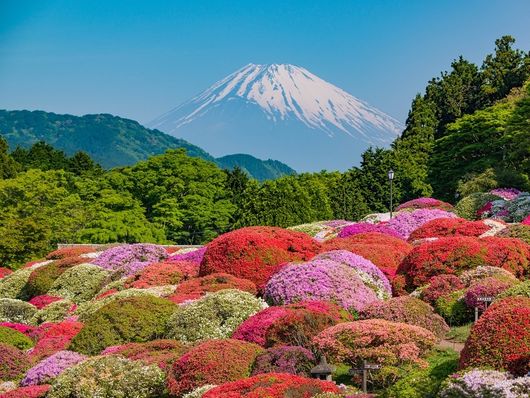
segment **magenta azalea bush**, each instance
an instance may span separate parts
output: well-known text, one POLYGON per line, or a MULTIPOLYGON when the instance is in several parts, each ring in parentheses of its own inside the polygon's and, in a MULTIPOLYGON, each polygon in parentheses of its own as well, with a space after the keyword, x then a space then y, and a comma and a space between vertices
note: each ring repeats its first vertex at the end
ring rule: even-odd
POLYGON ((338 237, 343 238, 354 235, 363 233, 372 232, 377 232, 381 233, 398 238, 403 239, 400 233, 393 229, 388 227, 384 223, 374 224, 366 222, 361 222, 355 224, 349 225, 345 227, 339 232, 338 237))
POLYGON ((439 218, 455 218, 458 216, 452 212, 436 209, 419 209, 411 212, 400 212, 393 218, 386 223, 386 226, 394 230, 406 239, 408 239, 411 233, 416 229, 420 227, 427 222, 439 218))
POLYGON ((206 246, 205 246, 198 249, 184 252, 185 253, 177 253, 169 257, 166 261, 169 262, 185 261, 192 262, 197 264, 201 263, 207 248, 206 246))
POLYGON ((492 195, 498 196, 505 200, 513 200, 522 192, 515 188, 497 188, 492 190, 489 193, 492 195))
POLYGON ((28 370, 25 376, 20 383, 23 386, 29 386, 49 383, 53 379, 59 375, 65 370, 77 364, 86 359, 86 356, 72 351, 60 351, 39 362, 35 366, 28 370))
POLYGON ((161 246, 150 244, 128 244, 110 248, 106 250, 98 257, 92 263, 99 266, 106 270, 116 272, 128 276, 132 275, 148 266, 150 264, 166 259, 168 255, 165 249, 161 246))
POLYGON ((310 370, 315 366, 316 360, 314 354, 309 350, 300 346, 281 346, 268 349, 257 357, 253 367, 252 375, 264 373, 286 373, 309 377, 311 376, 310 370))

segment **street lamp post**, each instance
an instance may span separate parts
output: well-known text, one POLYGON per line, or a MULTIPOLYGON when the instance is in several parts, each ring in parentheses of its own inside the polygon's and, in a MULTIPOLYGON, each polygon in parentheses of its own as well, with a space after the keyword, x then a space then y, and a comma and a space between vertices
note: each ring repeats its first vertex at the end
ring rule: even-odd
POLYGON ((388 172, 388 177, 390 184, 390 218, 392 218, 393 214, 393 186, 394 172, 391 168, 388 172))

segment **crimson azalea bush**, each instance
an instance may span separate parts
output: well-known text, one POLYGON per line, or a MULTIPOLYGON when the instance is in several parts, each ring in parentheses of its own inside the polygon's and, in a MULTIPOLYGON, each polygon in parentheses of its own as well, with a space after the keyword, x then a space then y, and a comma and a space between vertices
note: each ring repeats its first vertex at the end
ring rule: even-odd
POLYGON ((221 235, 208 244, 201 266, 200 272, 201 276, 219 272, 228 273, 240 278, 247 279, 255 283, 258 289, 262 289, 273 274, 285 263, 296 261, 307 261, 320 251, 320 244, 304 233, 273 227, 246 227, 221 235))
POLYGON ((229 383, 223 384, 207 391, 201 398, 253 398, 257 397, 278 398, 309 398, 319 393, 326 392, 332 392, 337 393, 340 391, 334 383, 330 382, 307 378, 299 376, 279 373, 269 373, 259 375, 229 383))
POLYGON ((170 300, 176 303, 182 303, 188 300, 195 300, 210 292, 214 292, 225 289, 236 289, 248 292, 254 295, 257 295, 257 289, 255 284, 249 280, 238 278, 226 273, 216 273, 202 277, 191 279, 179 284, 175 293, 167 297, 170 300))
POLYGON ((370 319, 374 318, 403 323, 419 326, 431 331, 435 335, 439 338, 443 338, 447 333, 449 329, 443 318, 436 314, 430 305, 417 298, 409 296, 402 296, 389 299, 385 301, 373 303, 363 310, 360 314, 360 319, 370 319))
MULTIPOLYGON (((128 278, 124 285, 127 288, 146 288, 154 286, 172 285, 176 285, 184 278, 184 274, 182 271, 181 262, 168 263, 165 262, 161 263, 155 263, 151 264, 132 276, 128 278)), ((192 264, 184 264, 183 267, 187 267, 192 266, 192 264)))
POLYGON ((107 347, 102 353, 102 355, 119 355, 131 360, 140 360, 148 364, 155 364, 164 370, 168 370, 174 362, 182 356, 190 347, 184 343, 174 340, 164 340, 154 340, 143 343, 132 343, 116 346, 107 347))
POLYGON ((270 347, 286 345, 293 345, 309 347, 312 338, 326 328, 339 323, 353 320, 352 316, 335 304, 327 302, 309 301, 283 306, 275 306, 267 308, 250 317, 240 325, 233 334, 232 338, 253 342, 264 347, 270 347))
POLYGON ((440 218, 429 221, 413 231, 409 237, 409 241, 419 240, 420 239, 445 237, 464 236, 473 236, 478 237, 490 229, 483 221, 469 221, 462 218, 440 218))
POLYGON ((509 357, 513 355, 527 355, 530 345, 530 297, 509 297, 495 302, 487 309, 473 326, 460 357, 459 368, 487 366, 499 369, 508 367, 510 361, 509 357))
POLYGON ((36 328, 35 326, 23 324, 23 323, 1 322, 0 321, 0 326, 3 327, 7 327, 15 330, 20 332, 29 337, 32 338, 34 332, 36 328))
POLYGON ((453 206, 446 202, 436 199, 428 197, 423 197, 411 200, 410 200, 400 205, 396 208, 396 211, 406 210, 427 209, 438 209, 448 211, 453 211, 453 206))
POLYGON ((465 271, 482 265, 486 265, 503 268, 520 277, 528 274, 530 270, 530 245, 516 239, 490 237, 486 238, 464 237, 448 237, 429 242, 425 242, 413 249, 403 261, 397 272, 405 276, 407 288, 411 289, 426 284, 432 276, 443 274, 454 274, 458 275, 465 271))
POLYGON ((205 384, 220 384, 244 378, 249 376, 257 356, 263 352, 262 348, 255 344, 233 339, 224 339, 222 340, 209 340, 191 349, 174 363, 168 375, 168 389, 172 395, 179 396, 205 384))
POLYGON ((0 395, 1 398, 41 398, 45 397, 50 388, 50 385, 39 385, 37 386, 32 386, 20 387, 5 393, 1 394, 0 395))
POLYGON ((422 289, 420 295, 421 299, 433 305, 436 301, 440 297, 458 290, 462 290, 465 286, 459 277, 451 274, 440 274, 442 275, 437 275, 430 278, 427 285, 422 289))
POLYGON ((386 226, 382 223, 376 224, 365 222, 361 222, 345 226, 339 233, 337 237, 344 238, 349 236, 356 235, 362 233, 376 232, 388 235, 400 239, 404 239, 399 233, 392 229, 386 226))
POLYGON ((44 308, 50 304, 54 302, 62 300, 62 299, 63 298, 54 296, 46 295, 41 295, 33 297, 30 301, 29 299, 29 303, 35 306, 39 310, 44 308))
POLYGON ((49 260, 54 260, 66 258, 71 257, 78 257, 84 254, 95 252, 97 250, 92 246, 74 246, 70 247, 64 247, 51 252, 45 258, 49 260))
POLYGON ((23 333, 12 328, 4 326, 0 326, 0 343, 8 344, 22 350, 28 349, 34 345, 34 342, 27 336, 23 333))
POLYGON ((383 366, 380 370, 371 374, 372 381, 381 387, 394 383, 402 372, 400 368, 408 366, 425 366, 426 362, 422 359, 438 340, 433 333, 421 327, 379 319, 368 319, 359 321, 343 323, 333 326, 323 331, 313 339, 316 348, 334 363, 346 363, 352 365, 357 365, 363 360, 373 363, 377 363, 383 366))
POLYGON ((304 347, 296 346, 281 346, 268 349, 257 357, 252 371, 252 375, 264 373, 286 373, 309 377, 311 376, 311 370, 316 364, 316 359, 312 352, 304 347))
POLYGON ((526 217, 521 223, 521 224, 526 225, 530 225, 530 215, 526 217))
POLYGON ((514 283, 503 281, 493 277, 489 277, 479 281, 474 284, 467 289, 464 298, 466 304, 469 308, 473 308, 477 307, 483 311, 487 308, 487 304, 483 301, 479 301, 479 297, 490 297, 495 298, 499 294, 511 287, 514 283))
POLYGON ((30 366, 30 361, 28 357, 24 352, 13 346, 8 344, 0 343, 0 380, 5 381, 15 380, 21 377, 30 366))
POLYGON ((1 279, 6 276, 12 273, 13 271, 11 269, 4 267, 0 267, 0 279, 1 279))
POLYGON ((79 332, 84 327, 82 323, 74 321, 62 321, 64 322, 50 323, 43 324, 36 330, 35 335, 37 339, 37 342, 29 354, 33 361, 39 361, 59 351, 65 350, 70 344, 72 340, 79 332))

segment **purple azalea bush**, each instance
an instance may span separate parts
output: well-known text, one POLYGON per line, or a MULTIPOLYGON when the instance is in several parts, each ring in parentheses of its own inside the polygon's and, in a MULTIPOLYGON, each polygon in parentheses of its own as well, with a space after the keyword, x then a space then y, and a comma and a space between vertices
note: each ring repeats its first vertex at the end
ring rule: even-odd
POLYGON ((346 226, 339 232, 338 237, 343 238, 354 235, 363 233, 376 232, 381 233, 401 239, 403 239, 403 237, 400 233, 393 229, 388 227, 384 224, 374 224, 366 222, 361 222, 346 226))
POLYGON ((514 199, 522 192, 515 188, 498 188, 490 191, 490 194, 498 196, 505 200, 509 201, 514 199))
POLYGON ((106 250, 97 258, 92 263, 110 271, 118 272, 125 276, 130 276, 142 270, 150 264, 166 259, 168 255, 165 249, 161 246, 150 244, 128 244, 117 246, 106 250))
POLYGON ((309 350, 300 346, 281 346, 268 349, 257 357, 253 367, 252 375, 267 373, 284 373, 310 377, 310 372, 316 361, 314 354, 309 350))
POLYGON ((171 262, 182 261, 187 261, 199 264, 201 263, 207 248, 206 246, 205 246, 198 249, 190 251, 184 252, 186 253, 177 253, 169 257, 167 261, 171 262))
POLYGON ((86 359, 86 356, 72 351, 59 351, 49 357, 44 359, 28 370, 21 382, 21 386, 31 386, 35 385, 46 384, 50 382, 50 380, 58 376, 65 370, 81 362, 86 359))
POLYGON ((400 212, 393 218, 386 223, 386 226, 394 230, 406 239, 407 239, 413 231, 429 221, 440 218, 457 218, 458 216, 452 212, 436 209, 419 209, 411 212, 400 212))
POLYGON ((279 305, 314 300, 331 301, 349 310, 360 311, 373 302, 379 300, 375 292, 365 284, 357 272, 350 266, 327 259, 316 259, 308 262, 287 264, 270 279, 265 288, 264 298, 275 305, 279 305))

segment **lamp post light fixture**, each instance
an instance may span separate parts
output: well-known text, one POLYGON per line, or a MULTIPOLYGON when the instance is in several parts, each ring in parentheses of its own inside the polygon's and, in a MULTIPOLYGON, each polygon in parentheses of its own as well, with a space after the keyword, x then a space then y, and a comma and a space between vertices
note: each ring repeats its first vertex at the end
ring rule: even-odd
POLYGON ((392 218, 393 214, 393 186, 394 172, 391 168, 388 172, 388 179, 390 183, 390 218, 392 218))

